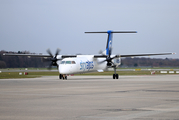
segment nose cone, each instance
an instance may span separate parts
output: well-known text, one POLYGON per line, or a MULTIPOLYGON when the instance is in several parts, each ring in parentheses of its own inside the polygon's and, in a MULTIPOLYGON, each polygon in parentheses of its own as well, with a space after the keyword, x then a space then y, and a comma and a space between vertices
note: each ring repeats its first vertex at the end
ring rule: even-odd
POLYGON ((60 64, 58 68, 60 74, 73 74, 78 73, 76 64, 60 64))
POLYGON ((69 68, 68 70, 67 66, 63 65, 60 65, 58 69, 59 69, 59 73, 62 74, 69 74, 69 68))

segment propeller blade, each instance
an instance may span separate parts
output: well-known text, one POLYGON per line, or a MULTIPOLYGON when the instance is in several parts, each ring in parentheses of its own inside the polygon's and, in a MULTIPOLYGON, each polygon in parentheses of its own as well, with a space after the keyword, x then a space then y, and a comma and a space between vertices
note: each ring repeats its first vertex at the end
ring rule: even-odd
POLYGON ((50 65, 49 65, 48 69, 51 70, 52 66, 57 66, 58 69, 58 66, 57 61, 59 60, 63 60, 61 59, 57 59, 57 55, 59 55, 59 52, 62 50, 58 49, 57 48, 56 52, 54 57, 53 55, 50 50, 51 49, 47 49, 47 53, 52 57, 49 59, 44 59, 45 62, 50 61, 51 61, 50 65))
POLYGON ((101 50, 97 53, 102 54, 103 54, 103 51, 101 50))
POLYGON ((55 59, 61 50, 59 49, 56 50, 55 59))
POLYGON ((115 58, 117 58, 121 56, 119 55, 115 55, 115 56, 111 58, 111 60, 115 58))
MULTIPOLYGON (((116 55, 113 57, 108 56, 105 60, 98 62, 98 64, 102 64, 103 63, 106 61, 107 61, 107 66, 111 66, 115 64, 112 62, 113 59, 119 57, 121 55, 116 55)), ((110 54, 109 53, 109 55, 110 55, 110 54)))
POLYGON ((107 60, 103 60, 103 61, 98 62, 98 64, 101 64, 105 62, 107 60))
POLYGON ((106 55, 101 49, 98 53, 105 56, 106 55))
POLYGON ((109 58, 111 55, 111 48, 109 51, 109 58))
POLYGON ((53 57, 53 55, 50 50, 51 49, 47 49, 47 53, 52 57, 53 57))

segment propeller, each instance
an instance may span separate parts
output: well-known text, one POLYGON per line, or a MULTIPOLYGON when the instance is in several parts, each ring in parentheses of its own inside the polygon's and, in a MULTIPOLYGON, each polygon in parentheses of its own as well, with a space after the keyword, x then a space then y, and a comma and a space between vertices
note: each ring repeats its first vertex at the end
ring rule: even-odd
MULTIPOLYGON (((105 63, 103 62, 107 61, 107 66, 111 66, 115 64, 111 61, 115 58, 120 56, 118 55, 113 56, 115 57, 111 57, 111 55, 112 47, 109 51, 109 53, 106 57, 106 59, 98 63, 100 64, 105 63)), ((104 55, 100 50, 99 54, 100 52, 103 56, 104 55)))
POLYGON ((62 59, 57 59, 57 55, 59 55, 59 52, 62 50, 58 49, 57 48, 56 52, 54 57, 53 55, 50 50, 51 49, 47 49, 47 53, 49 54, 51 58, 49 59, 44 60, 47 61, 51 61, 50 65, 49 65, 48 69, 51 69, 53 65, 54 66, 57 66, 58 67, 57 61, 62 59))
POLYGON ((97 53, 104 55, 102 50, 101 50, 97 53))

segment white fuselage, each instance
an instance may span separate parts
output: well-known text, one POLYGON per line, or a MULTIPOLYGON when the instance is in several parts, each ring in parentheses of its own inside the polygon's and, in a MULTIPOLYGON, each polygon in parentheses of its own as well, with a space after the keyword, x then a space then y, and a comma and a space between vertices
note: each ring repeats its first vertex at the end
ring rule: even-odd
POLYGON ((79 73, 94 72, 107 69, 106 61, 101 64, 98 63, 105 60, 105 58, 94 58, 94 55, 78 55, 77 57, 71 58, 65 58, 61 61, 58 62, 58 67, 60 75, 61 74, 75 74, 79 73))

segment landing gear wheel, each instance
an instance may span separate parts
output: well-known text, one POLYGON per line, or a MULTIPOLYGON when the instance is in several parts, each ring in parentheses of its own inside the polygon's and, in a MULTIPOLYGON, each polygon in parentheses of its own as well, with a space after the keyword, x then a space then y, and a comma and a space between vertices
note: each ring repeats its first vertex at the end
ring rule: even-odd
POLYGON ((118 74, 113 74, 113 79, 118 79, 119 78, 118 74))
POLYGON ((117 75, 119 74, 116 74, 116 78, 117 80, 119 76, 117 75))
POLYGON ((116 76, 114 75, 116 74, 113 74, 113 78, 114 80, 116 76))
POLYGON ((67 76, 65 75, 61 75, 62 79, 65 80, 63 79, 67 80, 67 76))
POLYGON ((62 79, 62 74, 59 74, 59 79, 62 79))

